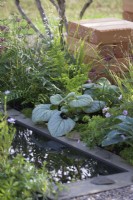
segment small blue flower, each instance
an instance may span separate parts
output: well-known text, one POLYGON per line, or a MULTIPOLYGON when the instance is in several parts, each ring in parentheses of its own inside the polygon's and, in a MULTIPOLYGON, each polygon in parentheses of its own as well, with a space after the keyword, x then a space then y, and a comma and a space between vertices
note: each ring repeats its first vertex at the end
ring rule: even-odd
POLYGON ((109 107, 105 107, 102 109, 102 113, 106 113, 109 109, 109 107))
POLYGON ((105 115, 106 118, 109 118, 111 115, 108 111, 105 115))
POLYGON ((3 93, 6 95, 10 94, 11 92, 8 90, 7 90, 3 93))
POLYGON ((118 100, 122 100, 122 93, 118 98, 118 100))
POLYGON ((89 79, 88 78, 87 83, 92 83, 91 79, 89 79))
POLYGON ((123 115, 127 116, 128 115, 128 111, 126 110, 124 110, 123 113, 123 115))
POLYGON ((6 120, 10 123, 14 124, 15 123, 15 119, 13 118, 9 118, 6 120))
POLYGON ((78 139, 77 143, 80 143, 80 139, 78 139))

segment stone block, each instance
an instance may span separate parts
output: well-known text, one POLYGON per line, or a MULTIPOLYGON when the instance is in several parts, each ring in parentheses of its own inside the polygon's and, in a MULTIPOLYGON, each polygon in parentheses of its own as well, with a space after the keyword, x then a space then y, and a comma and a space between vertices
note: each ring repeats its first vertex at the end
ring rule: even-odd
POLYGON ((133 40, 133 23, 126 20, 117 19, 111 18, 112 19, 107 18, 108 19, 85 20, 77 22, 69 22, 68 25, 68 35, 76 38, 84 40, 90 43, 97 44, 110 44, 124 42, 128 42, 129 40, 133 40))
POLYGON ((123 0, 123 10, 129 12, 133 13, 133 0, 123 0))
POLYGON ((108 78, 111 82, 112 83, 114 84, 114 80, 111 75, 114 73, 118 76, 120 77, 124 74, 128 72, 128 66, 131 61, 129 58, 124 58, 122 59, 113 59, 109 61, 106 61, 102 60, 98 62, 97 60, 97 62, 95 61, 93 62, 93 66, 91 70, 90 70, 88 75, 91 80, 94 81, 100 78, 100 77, 104 77, 108 78))
POLYGON ((77 51, 83 49, 84 55, 87 56, 94 58, 98 58, 100 55, 103 58, 107 59, 116 58, 122 58, 126 56, 124 55, 129 55, 130 53, 130 46, 128 42, 124 42, 111 44, 103 44, 97 45, 90 43, 87 42, 73 37, 68 36, 67 38, 67 42, 69 50, 73 51, 71 52, 77 51))
POLYGON ((87 43, 87 42, 80 39, 79 39, 72 37, 68 36, 67 39, 67 44, 70 51, 72 51, 72 53, 78 51, 83 50, 84 55, 86 56, 88 55, 89 57, 96 58, 98 53, 97 54, 98 50, 98 45, 93 44, 89 43, 87 43))
POLYGON ((93 62, 93 66, 92 70, 94 73, 94 71, 98 73, 103 73, 107 72, 108 73, 110 71, 118 72, 121 71, 121 72, 128 71, 128 66, 131 61, 129 58, 120 58, 122 59, 118 58, 120 59, 112 59, 108 61, 104 60, 98 60, 100 61, 94 60, 93 62))
POLYGON ((121 14, 123 15, 123 19, 130 21, 132 21, 133 23, 133 12, 129 12, 125 11, 121 14))

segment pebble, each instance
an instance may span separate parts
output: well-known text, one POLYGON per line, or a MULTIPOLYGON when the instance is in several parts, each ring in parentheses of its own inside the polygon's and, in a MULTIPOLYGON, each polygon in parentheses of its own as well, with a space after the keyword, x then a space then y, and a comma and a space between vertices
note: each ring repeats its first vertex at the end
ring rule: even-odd
MULTIPOLYGON (((133 185, 129 186, 117 189, 114 189, 102 192, 94 194, 90 194, 86 196, 72 198, 70 199, 69 197, 69 200, 133 200, 133 185)), ((68 200, 67 198, 66 200, 68 200)))

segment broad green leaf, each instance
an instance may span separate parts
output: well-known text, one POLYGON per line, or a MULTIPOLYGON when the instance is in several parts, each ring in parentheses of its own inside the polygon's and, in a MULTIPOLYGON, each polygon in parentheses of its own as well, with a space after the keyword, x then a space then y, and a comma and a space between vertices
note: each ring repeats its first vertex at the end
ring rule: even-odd
POLYGON ((91 104, 93 101, 92 97, 89 95, 80 95, 82 96, 77 96, 76 99, 73 100, 69 102, 69 106, 72 107, 76 108, 81 107, 83 107, 91 105, 91 104))
POLYGON ((116 125, 113 126, 113 128, 127 132, 129 132, 133 130, 133 127, 123 122, 121 123, 120 123, 116 125))
POLYGON ((107 136, 102 142, 102 146, 106 146, 116 144, 124 141, 128 139, 128 137, 125 137, 123 133, 122 132, 117 130, 112 130, 114 131, 110 131, 107 136))
POLYGON ((91 105, 91 106, 83 108, 83 111, 86 113, 90 114, 91 113, 98 112, 98 111, 103 109, 105 106, 107 104, 103 101, 98 101, 94 100, 91 105))
POLYGON ((59 105, 63 100, 62 96, 59 94, 57 94, 52 96, 51 95, 50 100, 51 104, 55 105, 59 105))
POLYGON ((121 131, 117 130, 114 130, 110 131, 107 135, 108 138, 113 138, 119 135, 122 135, 124 133, 121 131))
POLYGON ((72 92, 68 94, 64 99, 66 99, 70 97, 75 97, 75 92, 72 92))
POLYGON ((119 136, 114 138, 108 139, 110 138, 105 138, 107 139, 103 140, 102 144, 103 148, 105 146, 107 146, 119 143, 125 141, 121 136, 122 135, 119 136))
POLYGON ((120 115, 115 118, 122 120, 120 121, 125 121, 126 120, 126 116, 124 115, 120 115))
POLYGON ((115 118, 119 119, 124 122, 130 125, 133 125, 133 118, 123 115, 120 115, 115 118))
POLYGON ((50 110, 50 108, 51 104, 41 104, 37 106, 33 109, 32 114, 32 121, 35 123, 45 121, 49 121, 50 117, 56 112, 58 111, 56 110, 50 110))
POLYGON ((107 85, 105 86, 110 86, 111 85, 110 81, 106 78, 104 77, 99 78, 96 82, 97 83, 104 86, 107 85))
POLYGON ((90 90, 88 89, 84 91, 84 94, 90 95, 92 98, 94 95, 94 94, 93 90, 90 90))
POLYGON ((109 88, 109 90, 111 90, 115 92, 120 92, 120 91, 118 87, 114 85, 110 85, 109 88))
POLYGON ((48 123, 48 129, 51 135, 55 137, 63 136, 64 135, 68 133, 74 128, 75 124, 75 122, 70 118, 64 117, 64 119, 62 114, 64 114, 60 111, 59 111, 55 113, 50 119, 48 123))

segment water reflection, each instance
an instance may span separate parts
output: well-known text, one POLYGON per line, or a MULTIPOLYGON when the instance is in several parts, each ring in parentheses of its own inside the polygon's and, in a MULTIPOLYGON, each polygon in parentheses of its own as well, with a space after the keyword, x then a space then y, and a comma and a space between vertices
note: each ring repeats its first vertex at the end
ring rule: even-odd
POLYGON ((102 163, 95 159, 94 158, 72 149, 60 143, 50 140, 47 138, 39 136, 34 132, 30 130, 17 126, 17 132, 10 150, 10 155, 14 156, 19 153, 21 153, 26 159, 27 160, 35 164, 36 167, 41 167, 43 162, 46 161, 46 166, 52 176, 53 180, 53 181, 57 182, 68 183, 73 182, 71 181, 83 180, 87 178, 91 178, 95 176, 102 175, 106 175, 110 174, 119 173, 120 170, 114 168, 106 165, 105 163, 102 163))

